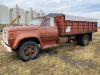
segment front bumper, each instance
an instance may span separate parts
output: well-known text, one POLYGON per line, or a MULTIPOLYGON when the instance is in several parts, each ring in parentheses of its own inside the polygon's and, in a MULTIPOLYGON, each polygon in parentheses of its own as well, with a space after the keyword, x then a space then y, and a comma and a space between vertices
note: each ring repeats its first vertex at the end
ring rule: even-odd
POLYGON ((2 40, 1 39, 1 43, 5 49, 9 52, 13 52, 12 51, 11 47, 7 46, 7 44, 2 40))

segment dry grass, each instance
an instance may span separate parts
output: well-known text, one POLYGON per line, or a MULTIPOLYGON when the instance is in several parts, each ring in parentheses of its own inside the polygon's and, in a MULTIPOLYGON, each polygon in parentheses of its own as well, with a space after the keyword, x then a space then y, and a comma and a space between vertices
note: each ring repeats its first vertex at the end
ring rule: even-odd
POLYGON ((4 50, 0 44, 0 75, 100 75, 100 30, 99 28, 99 32, 95 33, 93 39, 93 41, 89 43, 91 44, 85 47, 81 47, 74 44, 65 44, 60 47, 54 49, 50 49, 47 51, 41 53, 38 59, 31 61, 27 62, 23 62, 19 60, 16 56, 17 55, 13 53, 9 53, 4 50))

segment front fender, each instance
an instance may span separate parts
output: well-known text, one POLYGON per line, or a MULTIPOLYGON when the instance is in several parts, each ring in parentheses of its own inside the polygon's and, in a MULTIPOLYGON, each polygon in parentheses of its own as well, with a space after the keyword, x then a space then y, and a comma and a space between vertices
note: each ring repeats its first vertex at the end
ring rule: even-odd
POLYGON ((29 38, 37 38, 39 41, 41 45, 40 36, 35 33, 30 34, 24 33, 25 34, 20 34, 17 36, 16 36, 13 46, 12 44, 12 49, 16 49, 18 46, 21 40, 29 38))

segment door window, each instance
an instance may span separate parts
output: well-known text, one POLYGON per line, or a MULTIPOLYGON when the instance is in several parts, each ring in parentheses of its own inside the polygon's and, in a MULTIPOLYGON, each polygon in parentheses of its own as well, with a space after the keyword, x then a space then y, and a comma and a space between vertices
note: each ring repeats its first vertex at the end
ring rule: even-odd
POLYGON ((55 26, 55 23, 54 18, 50 18, 50 26, 55 26))
POLYGON ((47 26, 51 27, 49 26, 55 26, 55 23, 54 18, 46 18, 44 21, 43 26, 45 27, 49 27, 47 26))
POLYGON ((50 18, 46 18, 44 21, 43 26, 46 27, 50 26, 50 18))

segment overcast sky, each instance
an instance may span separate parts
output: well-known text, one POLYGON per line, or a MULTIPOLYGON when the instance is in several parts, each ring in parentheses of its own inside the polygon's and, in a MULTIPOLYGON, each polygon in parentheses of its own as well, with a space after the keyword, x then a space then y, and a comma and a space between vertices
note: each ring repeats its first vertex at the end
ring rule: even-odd
POLYGON ((14 6, 17 4, 21 7, 26 10, 30 8, 30 7, 34 9, 33 10, 39 9, 38 10, 40 9, 44 11, 46 13, 48 13, 53 12, 51 13, 55 12, 58 12, 67 14, 72 15, 86 17, 90 17, 100 19, 100 0, 0 0, 0 4, 1 3, 9 7, 13 7, 14 6))

